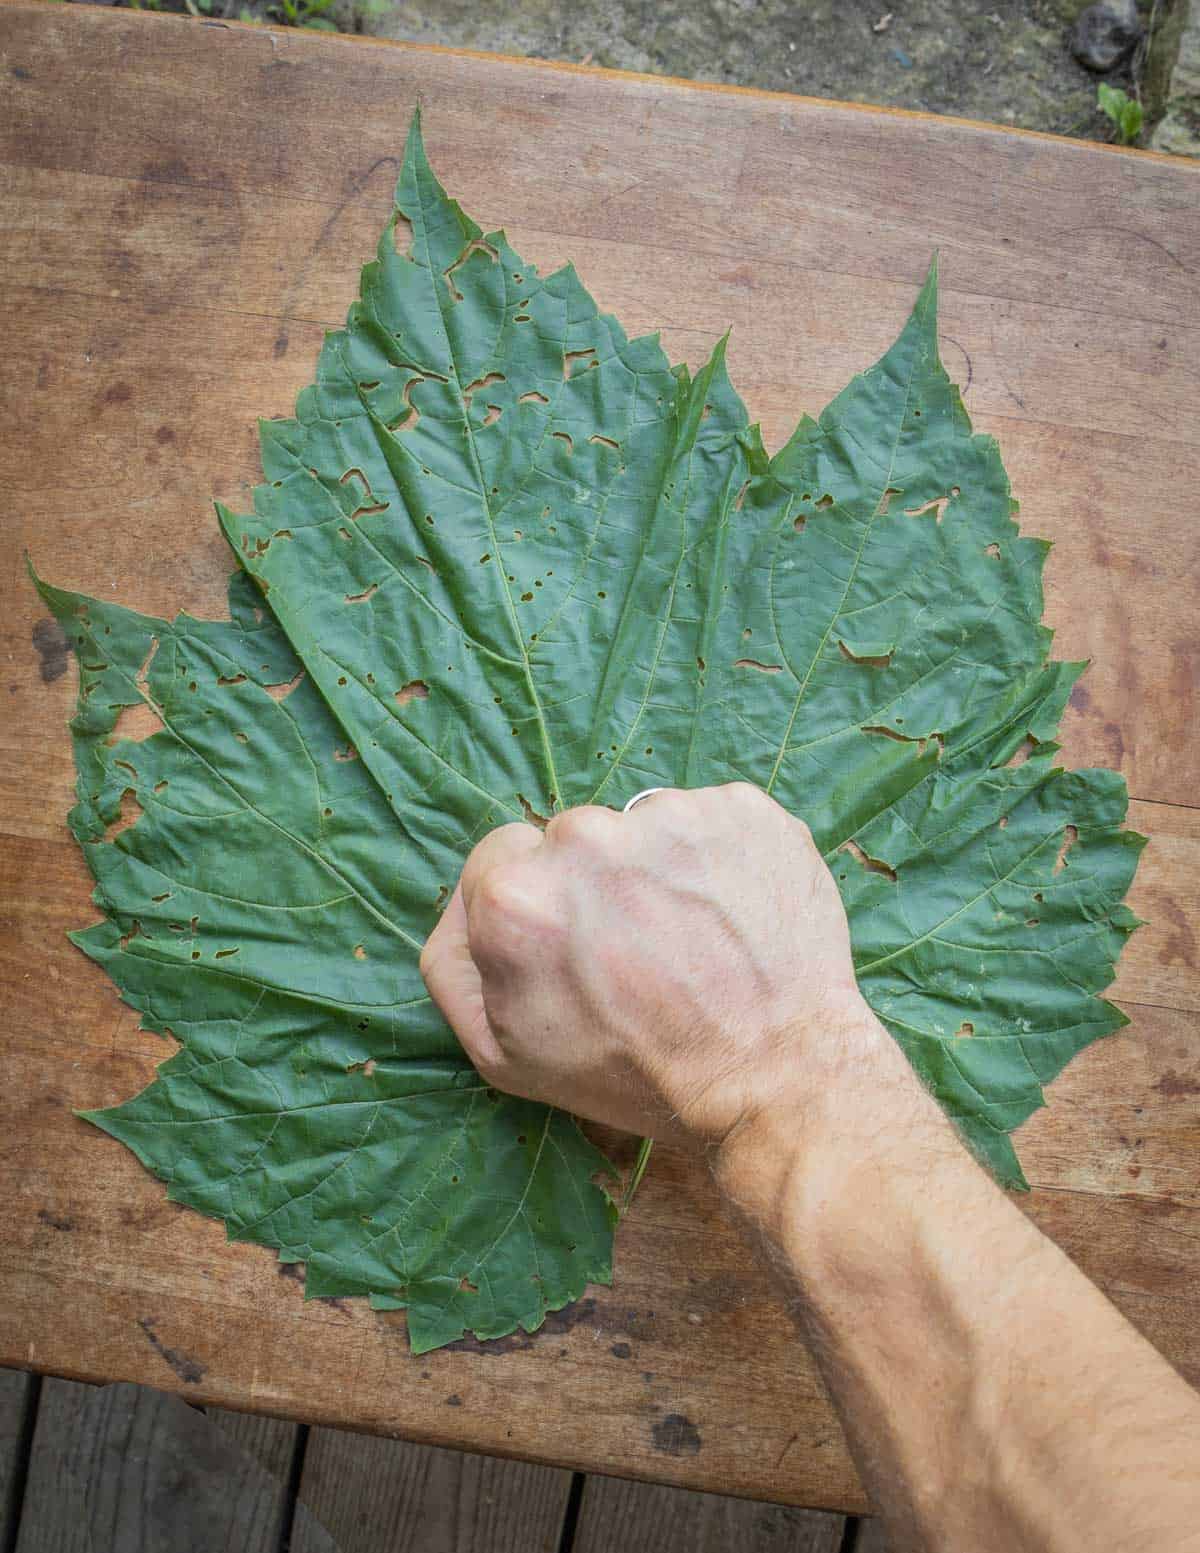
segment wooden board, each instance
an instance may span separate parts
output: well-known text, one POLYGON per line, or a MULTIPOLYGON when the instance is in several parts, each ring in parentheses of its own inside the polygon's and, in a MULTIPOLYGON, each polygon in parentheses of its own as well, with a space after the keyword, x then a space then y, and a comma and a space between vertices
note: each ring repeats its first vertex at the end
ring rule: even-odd
MULTIPOLYGON (((337 1541, 339 1553, 436 1553, 557 1553, 571 1486, 570 1472, 394 1440, 374 1439, 330 1429, 316 1429, 310 1435, 300 1487, 301 1502, 337 1541)), ((292 1538, 292 1553, 322 1553, 299 1527, 292 1538)))
MULTIPOLYGON (((281 1543, 288 1486, 234 1443, 217 1424, 173 1395, 125 1384, 98 1388, 52 1379, 42 1389, 16 1553, 276 1553, 281 1543)), ((329 1538, 302 1509, 300 1514, 309 1553, 339 1553, 329 1538)))
POLYGON ((0 1373, 0 1547, 8 1548, 13 1546, 23 1493, 28 1421, 27 1414, 35 1381, 28 1373, 3 1369, 0 1373))
POLYGON ((1075 1062, 1020 1140, 1036 1189, 1028 1208, 1192 1380, 1200 1380, 1200 986, 1195 937, 1200 831, 1200 741, 1194 736, 1199 552, 1186 538, 1200 483, 1200 185, 1196 169, 1170 160, 940 120, 529 63, 108 10, 0 3, 5 369, 0 386, 0 481, 5 487, 0 748, 0 1072, 0 1360, 85 1379, 139 1379, 208 1403, 808 1506, 865 1507, 836 1422, 808 1360, 701 1169, 662 1149, 617 1243, 616 1282, 550 1320, 537 1336, 411 1357, 401 1317, 372 1315, 359 1302, 303 1304, 299 1286, 260 1248, 226 1244, 222 1227, 175 1207, 127 1153, 70 1114, 135 1092, 164 1052, 61 934, 92 918, 85 867, 62 827, 73 781, 65 729, 74 675, 23 576, 23 547, 52 578, 159 612, 221 610, 228 562, 208 498, 243 499, 256 474, 255 416, 287 412, 326 328, 339 322, 383 222, 409 112, 422 99, 431 156, 456 196, 543 267, 573 257, 590 289, 633 330, 663 325, 666 348, 696 365, 732 321, 731 370, 771 445, 880 354, 900 327, 935 243, 942 257, 944 350, 979 427, 999 436, 1028 531, 1053 538, 1046 606, 1061 655, 1096 659, 1064 727, 1067 760, 1116 764, 1131 783, 1133 823, 1153 837, 1131 905, 1150 921, 1127 950, 1115 991, 1135 1023, 1075 1062))
POLYGON ((839 1553, 846 1532, 845 1518, 826 1513, 779 1506, 769 1506, 715 1494, 699 1494, 670 1487, 605 1478, 597 1475, 587 1479, 571 1553, 626 1553, 630 1549, 649 1548, 658 1553, 792 1553, 839 1553))

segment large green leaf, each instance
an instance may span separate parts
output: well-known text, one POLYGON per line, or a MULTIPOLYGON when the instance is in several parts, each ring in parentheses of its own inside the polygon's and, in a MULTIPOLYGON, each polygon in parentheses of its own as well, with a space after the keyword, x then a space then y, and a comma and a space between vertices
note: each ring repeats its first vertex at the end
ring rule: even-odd
POLYGON ((696 379, 599 312, 570 268, 546 277, 464 215, 433 178, 414 122, 390 224, 343 330, 329 336, 293 419, 262 424, 264 477, 250 515, 219 514, 240 561, 227 622, 163 621, 39 585, 78 648, 81 701, 73 724, 80 795, 70 821, 92 867, 104 920, 76 937, 153 1028, 182 1043, 141 1096, 90 1118, 125 1142, 185 1201, 306 1267, 309 1295, 369 1294, 378 1307, 406 1306, 414 1347, 528 1329, 611 1270, 612 1203, 595 1181, 607 1166, 568 1117, 487 1090, 426 997, 416 959, 472 845, 494 825, 585 802, 619 805, 640 787, 753 780, 809 821, 842 886, 863 990, 975 1149, 1010 1184, 1024 1183, 1008 1138, 1073 1052, 1124 1021, 1100 996, 1133 918, 1120 903, 1137 861, 1119 777, 1055 767, 1053 733, 1079 666, 1049 662, 1039 580, 1046 546, 1020 537, 996 444, 976 435, 937 358, 934 274, 896 346, 770 460, 725 374, 723 345, 696 379), (123 708, 150 708, 161 726, 146 738, 123 737, 123 708))

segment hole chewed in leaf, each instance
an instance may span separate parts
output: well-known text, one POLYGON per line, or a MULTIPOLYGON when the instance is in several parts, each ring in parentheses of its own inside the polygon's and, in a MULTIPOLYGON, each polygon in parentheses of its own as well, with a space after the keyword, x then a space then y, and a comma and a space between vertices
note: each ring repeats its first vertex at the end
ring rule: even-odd
POLYGON ((475 393, 496 383, 506 382, 505 374, 498 372, 490 372, 468 384, 462 391, 463 402, 466 408, 470 409, 475 393))
POLYGON ((935 748, 939 760, 944 752, 944 736, 939 732, 934 732, 927 735, 910 735, 885 725, 863 725, 860 731, 867 735, 881 736, 898 743, 915 745, 918 758, 923 758, 931 743, 935 748))
POLYGON ((129 931, 121 935, 119 939, 119 947, 121 951, 127 951, 129 945, 132 940, 139 937, 147 937, 140 921, 135 918, 129 931))
POLYGON ((503 413, 502 407, 489 403, 486 408, 486 413, 481 425, 481 429, 488 428, 494 425, 500 420, 503 413))
POLYGON ((368 601, 378 589, 379 583, 372 583, 366 589, 359 593, 353 594, 346 594, 343 601, 348 604, 356 604, 368 601))
POLYGON ((548 817, 535 810, 532 805, 523 794, 518 793, 517 797, 522 809, 523 815, 526 822, 544 830, 549 822, 548 817))
POLYGON ((899 488, 889 486, 884 489, 874 515, 876 517, 882 517, 887 515, 892 496, 898 496, 903 494, 899 488))
POLYGON ((579 370, 582 371, 596 364, 594 360, 588 360, 595 357, 596 353, 595 346, 582 349, 564 352, 562 372, 563 380, 568 382, 575 374, 575 363, 586 362, 586 366, 581 366, 579 370))
POLYGON ((975 1028, 972 1022, 964 1020, 959 1027, 954 1033, 954 1039, 964 1038, 973 1036, 975 1032, 975 1028))
POLYGON ((457 270, 466 263, 473 253, 480 252, 485 253, 494 264, 499 257, 495 249, 480 237, 470 241, 451 265, 444 270, 443 275, 452 298, 456 302, 462 302, 463 294, 457 287, 454 277, 457 270))
POLYGON ((368 1058, 366 1060, 349 1064, 346 1070, 349 1073, 361 1072, 366 1077, 370 1077, 374 1074, 377 1065, 375 1058, 368 1058))
POLYGON ((411 681, 395 692, 395 699, 399 705, 403 706, 414 700, 427 700, 430 694, 428 685, 422 680, 416 679, 411 681))
POLYGON ((120 708, 113 728, 105 742, 110 747, 123 740, 139 742, 160 731, 165 725, 155 706, 148 689, 148 678, 151 664, 159 647, 159 637, 153 636, 150 640, 145 656, 134 677, 135 687, 146 699, 120 708))
POLYGON ((838 852, 846 852, 858 862, 867 871, 878 874, 893 882, 897 880, 897 874, 889 865, 881 860, 870 857, 860 845, 852 839, 848 839, 838 848, 838 852))
POLYGON ((243 671, 231 676, 218 675, 216 683, 220 687, 231 687, 245 683, 248 677, 243 671))
POLYGON ((548 405, 550 401, 546 395, 536 390, 532 390, 522 393, 518 398, 518 404, 533 403, 538 403, 542 405, 548 405))
POLYGON ((891 652, 880 654, 857 654, 850 649, 843 640, 838 639, 838 644, 841 654, 846 660, 861 666, 876 668, 884 668, 889 666, 892 660, 891 652))
POLYGON ((1069 866, 1068 854, 1078 839, 1078 830, 1075 825, 1070 823, 1065 826, 1062 840, 1058 849, 1053 871, 1056 875, 1069 866))
POLYGON ((834 506, 834 497, 830 494, 826 493, 814 503, 816 509, 826 510, 834 506))
POLYGON ((736 668, 753 670, 770 675, 782 672, 783 666, 779 664, 772 664, 749 658, 741 658, 734 661, 732 666, 736 668))
POLYGON ((111 842, 137 822, 144 812, 133 788, 129 787, 122 792, 119 802, 119 811, 117 817, 106 826, 104 838, 105 842, 111 842))
POLYGON ((297 688, 305 676, 305 670, 301 669, 289 681, 266 685, 262 687, 271 698, 277 702, 281 702, 297 688))
POLYGON ((459 1287, 460 1292, 475 1294, 478 1293, 478 1287, 470 1282, 468 1278, 464 1275, 460 1280, 459 1287))
POLYGON ((353 954, 356 960, 362 961, 367 959, 367 953, 363 944, 359 943, 354 947, 353 954))
POLYGON ((351 521, 386 511, 391 503, 377 501, 366 475, 358 466, 345 471, 338 483, 345 486, 354 478, 362 485, 362 494, 355 508, 349 515, 351 521))
POLYGON ((140 742, 162 730, 165 726, 163 719, 149 702, 139 702, 133 705, 121 707, 113 729, 105 742, 110 746, 125 741, 140 742))
POLYGON ((391 236, 397 253, 403 258, 409 257, 411 252, 412 238, 412 227, 410 221, 398 210, 394 210, 390 225, 391 236))
POLYGON ((620 451, 620 447, 619 443, 612 439, 598 434, 593 434, 588 439, 589 444, 593 444, 603 446, 614 451, 620 451))
POLYGON ((946 508, 950 501, 961 494, 959 487, 954 486, 947 495, 937 498, 930 499, 921 505, 912 509, 905 509, 905 515, 911 517, 921 516, 931 511, 935 512, 935 520, 938 524, 942 523, 946 508))
POLYGON ((556 431, 551 433, 552 437, 562 442, 566 447, 567 453, 573 453, 574 443, 572 436, 566 432, 556 431))
POLYGON ((387 429, 394 434, 409 433, 415 429, 421 417, 421 411, 414 402, 412 396, 414 389, 426 381, 426 377, 417 375, 408 379, 402 391, 403 410, 396 418, 387 424, 387 429))
POLYGON ((1000 546, 994 542, 984 546, 984 554, 992 559, 999 559, 1001 555, 1001 551, 1000 546))
POLYGON ((334 758, 336 762, 345 763, 353 761, 359 758, 357 749, 353 744, 349 744, 343 747, 335 748, 334 753, 334 758))

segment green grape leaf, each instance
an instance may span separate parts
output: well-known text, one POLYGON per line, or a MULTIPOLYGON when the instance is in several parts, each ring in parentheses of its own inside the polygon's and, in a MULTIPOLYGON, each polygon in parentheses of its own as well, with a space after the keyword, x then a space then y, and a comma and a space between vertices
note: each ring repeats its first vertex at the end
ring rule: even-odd
POLYGON ((69 821, 93 872, 102 921, 74 937, 152 1028, 181 1043, 142 1095, 87 1117, 121 1140, 185 1202, 306 1268, 307 1296, 368 1295, 378 1309, 406 1308, 413 1349, 528 1330, 610 1272, 616 1210, 602 1183, 613 1170, 567 1115, 493 1092, 477 1077, 423 989, 417 959, 471 847, 494 826, 589 802, 619 806, 641 787, 751 780, 807 820, 841 883, 862 990, 970 1143, 1005 1183, 1024 1184, 1008 1135, 1042 1102, 1042 1088, 1081 1047, 1124 1022, 1101 995, 1134 918, 1121 904, 1142 841, 1124 828, 1125 785, 1109 771, 1066 772, 1053 763, 1056 724, 1080 666, 1049 661, 1040 580, 1046 545, 1020 537, 996 443, 976 435, 937 357, 935 273, 889 353, 769 459, 726 374, 723 342, 696 378, 598 310, 570 267, 544 276, 449 200, 429 167, 414 119, 390 222, 343 330, 329 335, 293 418, 261 423, 264 478, 249 514, 218 513, 238 560, 227 621, 161 620, 37 583, 78 652, 80 683, 74 736, 79 798, 69 821))

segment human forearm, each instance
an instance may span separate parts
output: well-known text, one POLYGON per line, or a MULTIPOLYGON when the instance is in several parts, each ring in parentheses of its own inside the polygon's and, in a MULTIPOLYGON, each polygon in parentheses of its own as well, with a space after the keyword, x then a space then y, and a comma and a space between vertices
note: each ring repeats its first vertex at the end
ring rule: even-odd
POLYGON ((837 888, 806 829, 761 793, 738 783, 726 788, 660 793, 625 816, 587 807, 553 816, 544 834, 519 824, 492 832, 475 850, 421 961, 430 989, 487 1082, 632 1131, 714 1149, 717 1175, 777 1266, 840 1410, 867 1487, 891 1524, 894 1547, 952 1553, 1103 1553, 1150 1546, 1199 1547, 1200 1400, 976 1165, 856 988, 848 928, 837 888))
POLYGON ((1200 1546, 1200 1400, 1063 1254, 1038 1231, 972 1160, 882 1028, 864 1008, 857 1029, 835 1033, 835 1070, 780 1097, 735 1131, 713 1158, 718 1179, 743 1218, 750 1222, 783 1283, 836 1403, 870 1494, 888 1519, 896 1549, 1048 1550, 1144 1548, 1156 1535, 1173 1548, 1200 1546))

